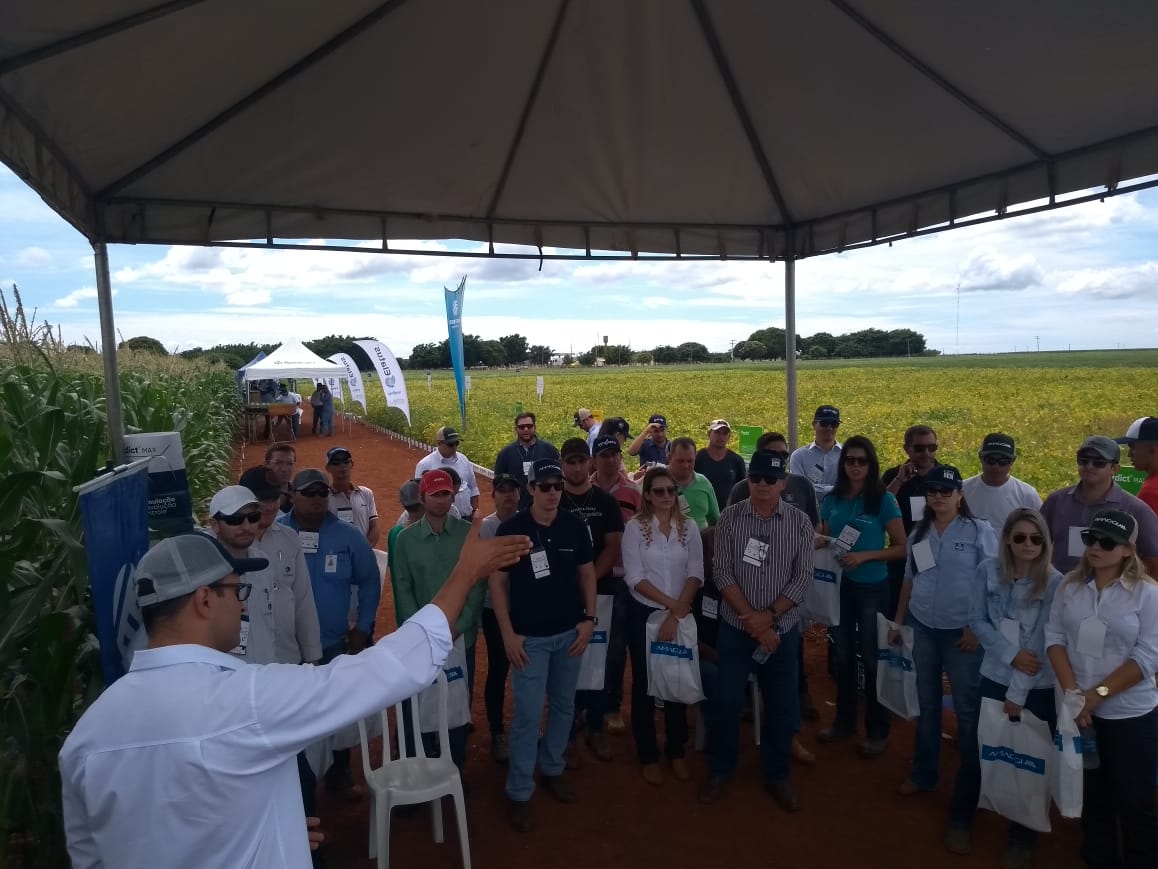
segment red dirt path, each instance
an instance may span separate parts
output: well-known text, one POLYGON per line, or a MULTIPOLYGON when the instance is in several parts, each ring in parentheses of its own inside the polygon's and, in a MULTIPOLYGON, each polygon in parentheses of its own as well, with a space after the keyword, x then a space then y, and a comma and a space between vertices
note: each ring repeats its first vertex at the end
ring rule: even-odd
MULTIPOLYGON (((995 866, 1005 843, 1006 822, 991 813, 979 812, 974 827, 972 857, 949 856, 941 843, 957 751, 947 741, 942 754, 942 782, 934 794, 904 798, 894 795, 910 766, 912 725, 895 719, 890 748, 879 761, 858 760, 850 742, 827 748, 816 744, 815 732, 832 721, 834 689, 824 670, 824 638, 814 631, 806 643, 806 665, 822 721, 805 723, 800 739, 819 756, 816 767, 794 767, 792 778, 805 808, 791 817, 780 810, 762 790, 750 725, 744 724, 740 767, 724 798, 714 806, 699 805, 694 793, 707 774, 703 756, 693 752, 694 781, 655 788, 641 780, 629 733, 612 739, 616 761, 600 764, 583 748, 583 768, 571 774, 580 795, 577 804, 561 805, 540 789, 533 800, 537 830, 526 836, 512 832, 505 821, 504 770, 491 762, 481 687, 487 673, 485 643, 480 631, 472 733, 465 776, 472 865, 478 869, 503 869, 511 865, 544 866, 588 865, 608 869, 643 866, 692 867, 833 867, 854 865, 865 869, 943 866, 977 869, 995 866)), ((422 453, 355 423, 349 432, 336 431, 333 438, 304 437, 297 443, 298 469, 323 466, 325 449, 335 445, 349 446, 355 459, 355 482, 373 488, 383 523, 382 542, 400 511, 396 490, 411 474, 422 453)), ((444 805, 445 844, 433 844, 428 811, 392 823, 391 857, 394 866, 457 867, 461 863, 453 813, 444 805)), ((351 805, 328 800, 323 792, 319 809, 328 838, 327 869, 373 866, 366 857, 369 799, 351 805)), ((1063 869, 1080 866, 1077 851, 1080 835, 1076 822, 1054 819, 1054 833, 1041 837, 1035 864, 1063 869)), ((262 462, 264 442, 237 450, 235 469, 262 462)), ((378 626, 394 624, 387 588, 379 611, 378 626)), ((361 766, 356 753, 352 763, 360 779, 361 766)), ((484 491, 483 506, 490 511, 489 492, 484 491)), ((953 730, 952 716, 946 716, 946 730, 953 730)))

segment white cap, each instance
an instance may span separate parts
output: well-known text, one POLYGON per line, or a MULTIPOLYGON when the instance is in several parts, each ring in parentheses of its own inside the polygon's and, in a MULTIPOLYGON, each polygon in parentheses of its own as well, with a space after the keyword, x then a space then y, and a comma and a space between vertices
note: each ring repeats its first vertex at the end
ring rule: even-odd
POLYGON ((222 489, 214 495, 210 502, 209 515, 213 517, 234 515, 248 505, 259 505, 259 500, 251 490, 243 486, 233 485, 222 489))

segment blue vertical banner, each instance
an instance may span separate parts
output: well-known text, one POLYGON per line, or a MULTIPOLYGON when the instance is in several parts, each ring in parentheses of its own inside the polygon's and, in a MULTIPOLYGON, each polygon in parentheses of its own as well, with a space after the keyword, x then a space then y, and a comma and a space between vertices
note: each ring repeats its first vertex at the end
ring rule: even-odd
POLYGON ((107 687, 127 671, 133 653, 147 643, 137 602, 134 576, 137 563, 149 548, 148 510, 149 492, 148 460, 140 460, 78 487, 92 597, 96 618, 103 676, 107 687))
POLYGON ((465 371, 462 320, 462 310, 466 277, 464 276, 455 290, 449 290, 444 285, 444 293, 448 325, 449 347, 459 401, 462 429, 465 433, 467 428, 466 413, 466 376, 465 371))

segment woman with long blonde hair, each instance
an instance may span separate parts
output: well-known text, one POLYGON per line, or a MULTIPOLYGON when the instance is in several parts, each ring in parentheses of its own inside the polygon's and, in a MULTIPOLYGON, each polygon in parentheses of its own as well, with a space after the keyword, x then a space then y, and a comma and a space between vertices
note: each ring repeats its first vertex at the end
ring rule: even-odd
POLYGON ((1158 766, 1158 685, 1154 682, 1158 663, 1158 583, 1147 575, 1136 549, 1138 523, 1128 512, 1110 509, 1097 512, 1080 536, 1085 547, 1079 563, 1056 592, 1046 630, 1047 653, 1061 688, 1084 699, 1084 706, 1077 718, 1078 727, 1094 728, 1099 765, 1085 770, 1083 786, 1083 841, 1081 853, 1088 867, 1114 866, 1135 869, 1158 866, 1158 813, 1155 809, 1155 771, 1158 766))
MULTIPOLYGON (((1003 524, 997 555, 979 564, 970 612, 970 627, 984 650, 981 666, 981 697, 1004 702, 1004 712, 1011 718, 1019 718, 1024 708, 1049 725, 1052 733, 1056 728, 1056 711, 1053 686, 1055 677, 1045 652, 1045 627, 1056 590, 1062 581, 1062 574, 1051 566, 1052 546, 1046 522, 1038 511, 1024 507, 1013 510, 1003 524)), ((1010 827, 1009 843, 999 865, 1004 869, 1030 866, 1037 833, 1015 822, 1010 827)))
MULTIPOLYGON (((626 581, 631 594, 628 604, 628 645, 632 669, 632 730, 645 781, 656 786, 664 783, 655 726, 654 702, 648 693, 646 628, 649 617, 658 610, 667 610, 667 616, 660 628, 659 640, 668 641, 675 639, 678 620, 688 615, 704 577, 703 549, 699 529, 677 506, 678 486, 667 466, 656 466, 647 471, 643 479, 641 500, 638 512, 626 525, 622 541, 622 554, 626 581)), ((676 780, 688 780, 692 774, 684 756, 688 730, 685 705, 667 701, 664 705, 665 727, 665 753, 676 780)))

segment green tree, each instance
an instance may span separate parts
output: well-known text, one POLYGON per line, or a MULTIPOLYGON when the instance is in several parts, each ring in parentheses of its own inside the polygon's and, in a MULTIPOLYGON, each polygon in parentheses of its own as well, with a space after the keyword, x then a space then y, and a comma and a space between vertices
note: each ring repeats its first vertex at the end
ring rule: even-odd
POLYGON ((595 353, 591 351, 582 354, 577 357, 579 364, 585 367, 594 366, 597 358, 595 353))
POLYGON ((652 352, 642 351, 634 354, 633 359, 633 363, 641 365, 651 365, 654 358, 652 352))
POLYGON ((686 342, 676 346, 677 361, 682 362, 707 362, 710 358, 710 354, 706 346, 701 343, 695 342, 686 342))
POLYGON ((528 343, 525 337, 516 333, 511 335, 503 336, 498 339, 502 345, 505 355, 506 360, 508 364, 521 364, 529 358, 528 353, 528 343))
POLYGON ((672 364, 681 361, 679 355, 677 348, 667 345, 661 345, 654 348, 653 353, 655 362, 662 364, 672 364))
POLYGON ((169 354, 167 350, 158 339, 147 336, 137 336, 122 342, 118 346, 118 350, 125 350, 125 349, 148 353, 160 356, 168 356, 169 354))
POLYGON ((553 351, 549 346, 543 345, 532 345, 528 351, 528 357, 533 365, 539 365, 541 366, 549 364, 553 351))
POLYGON ((332 335, 304 342, 306 347, 324 359, 338 353, 346 353, 353 359, 355 364, 360 371, 369 371, 374 370, 374 366, 365 351, 354 342, 358 340, 378 340, 372 337, 356 338, 352 336, 345 336, 332 335))
POLYGON ((738 358, 744 360, 757 360, 766 358, 769 355, 767 349, 763 343, 757 340, 748 340, 737 345, 734 349, 734 355, 738 358))
POLYGON ((480 359, 481 363, 490 367, 501 367, 509 361, 502 343, 497 340, 489 340, 480 342, 480 359))

